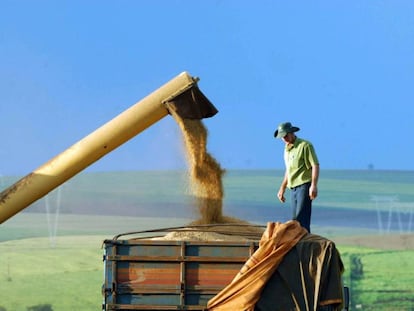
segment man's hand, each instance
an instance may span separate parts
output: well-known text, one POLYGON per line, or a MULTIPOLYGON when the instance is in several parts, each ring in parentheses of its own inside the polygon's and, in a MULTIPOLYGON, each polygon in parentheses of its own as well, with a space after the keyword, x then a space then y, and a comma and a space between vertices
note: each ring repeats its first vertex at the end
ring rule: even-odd
POLYGON ((284 191, 284 189, 280 189, 277 195, 279 200, 280 200, 280 202, 284 203, 286 200, 284 196, 285 189, 284 191))
POLYGON ((310 188, 309 189, 309 195, 311 200, 315 199, 316 198, 318 194, 318 190, 316 185, 311 184, 310 188))

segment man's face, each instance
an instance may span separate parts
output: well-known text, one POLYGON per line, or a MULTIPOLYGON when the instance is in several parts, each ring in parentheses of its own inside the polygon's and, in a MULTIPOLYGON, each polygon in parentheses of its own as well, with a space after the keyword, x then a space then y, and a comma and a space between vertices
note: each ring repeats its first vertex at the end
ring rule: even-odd
POLYGON ((287 144, 293 144, 295 139, 295 137, 294 133, 288 133, 281 139, 287 144))

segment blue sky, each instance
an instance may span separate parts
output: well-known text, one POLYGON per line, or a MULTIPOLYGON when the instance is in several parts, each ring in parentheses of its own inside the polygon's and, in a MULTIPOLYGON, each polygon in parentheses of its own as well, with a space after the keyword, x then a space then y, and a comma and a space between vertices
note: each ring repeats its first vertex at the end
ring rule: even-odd
MULTIPOLYGON (((203 121, 209 131, 209 150, 225 169, 283 169, 283 142, 272 137, 279 122, 290 121, 301 129, 298 135, 313 142, 323 169, 366 169, 370 164, 376 169, 414 170, 414 149, 409 141, 413 137, 414 67, 414 1, 383 1, 226 1, 160 1, 10 1, 0 0, 0 130, 2 137, 0 152, 0 175, 24 175, 35 169, 152 92, 184 70, 200 78, 199 87, 220 111, 216 116, 203 121)), ((87 171, 103 171, 184 168, 185 164, 179 130, 173 119, 168 116, 90 167, 87 171)))

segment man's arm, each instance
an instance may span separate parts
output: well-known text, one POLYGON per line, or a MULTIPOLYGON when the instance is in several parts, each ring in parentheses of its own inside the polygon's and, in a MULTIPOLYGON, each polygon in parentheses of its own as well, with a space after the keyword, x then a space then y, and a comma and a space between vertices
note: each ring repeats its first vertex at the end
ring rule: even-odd
POLYGON ((309 195, 311 199, 312 200, 316 198, 318 194, 318 190, 317 186, 319 177, 319 164, 314 164, 316 165, 312 166, 312 178, 311 185, 309 189, 309 195))
POLYGON ((279 200, 280 200, 283 204, 286 200, 284 196, 285 191, 287 187, 288 178, 287 171, 286 169, 285 173, 284 178, 282 182, 277 195, 279 200))

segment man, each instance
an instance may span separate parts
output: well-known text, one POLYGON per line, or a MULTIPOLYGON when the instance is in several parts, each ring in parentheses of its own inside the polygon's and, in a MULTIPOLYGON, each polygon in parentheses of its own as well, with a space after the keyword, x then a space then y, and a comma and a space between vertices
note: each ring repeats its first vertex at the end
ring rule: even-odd
POLYGON ((313 146, 310 142, 297 137, 294 132, 300 131, 298 127, 293 126, 290 122, 280 124, 274 134, 275 138, 281 138, 285 143, 284 156, 284 160, 286 168, 283 180, 278 192, 278 198, 283 204, 286 200, 284 194, 287 187, 291 189, 291 202, 293 210, 293 219, 298 221, 310 233, 311 212, 312 206, 312 200, 316 198, 318 194, 317 186, 319 175, 319 163, 313 146))

